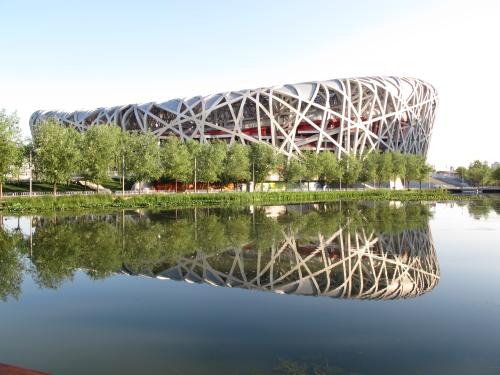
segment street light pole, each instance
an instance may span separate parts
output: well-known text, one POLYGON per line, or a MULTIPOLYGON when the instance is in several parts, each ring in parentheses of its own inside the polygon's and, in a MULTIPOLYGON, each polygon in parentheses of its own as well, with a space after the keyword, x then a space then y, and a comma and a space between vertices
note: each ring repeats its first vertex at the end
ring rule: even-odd
POLYGON ((124 183, 125 175, 125 161, 124 154, 122 154, 122 196, 124 195, 125 181, 124 183))
POLYGON ((32 195, 32 151, 30 148, 29 157, 29 169, 30 173, 29 188, 29 192, 30 198, 32 195))
POLYGON ((194 161, 194 191, 196 194, 197 190, 197 159, 195 156, 194 161))
POLYGON ((255 192, 255 163, 253 160, 252 165, 252 183, 253 181, 252 188, 252 192, 255 192))

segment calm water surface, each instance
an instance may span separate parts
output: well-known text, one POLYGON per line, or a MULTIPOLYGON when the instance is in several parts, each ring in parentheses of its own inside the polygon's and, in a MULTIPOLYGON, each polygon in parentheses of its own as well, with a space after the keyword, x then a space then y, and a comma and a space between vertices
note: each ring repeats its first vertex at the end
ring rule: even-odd
POLYGON ((0 362, 58 374, 329 374, 500 374, 500 199, 490 198, 473 203, 351 203, 165 211, 126 211, 80 215, 3 217, 0 232, 0 362))

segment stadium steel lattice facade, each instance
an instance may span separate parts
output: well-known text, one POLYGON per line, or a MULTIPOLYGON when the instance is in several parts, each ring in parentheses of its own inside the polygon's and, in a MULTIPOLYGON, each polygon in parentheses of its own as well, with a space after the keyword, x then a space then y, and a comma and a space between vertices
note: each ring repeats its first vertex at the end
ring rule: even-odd
POLYGON ((151 131, 161 139, 171 136, 177 136, 184 140, 193 139, 203 142, 215 139, 225 140, 229 143, 238 142, 263 142, 271 145, 284 155, 300 154, 301 150, 334 151, 339 157, 344 153, 359 155, 372 150, 387 150, 418 154, 426 156, 432 131, 438 99, 437 92, 433 86, 419 79, 391 77, 363 77, 310 82, 265 88, 227 92, 203 97, 199 96, 187 99, 175 99, 159 103, 135 104, 77 112, 37 111, 29 118, 32 132, 46 119, 53 118, 65 125, 84 131, 92 126, 102 124, 116 124, 126 131, 151 131))

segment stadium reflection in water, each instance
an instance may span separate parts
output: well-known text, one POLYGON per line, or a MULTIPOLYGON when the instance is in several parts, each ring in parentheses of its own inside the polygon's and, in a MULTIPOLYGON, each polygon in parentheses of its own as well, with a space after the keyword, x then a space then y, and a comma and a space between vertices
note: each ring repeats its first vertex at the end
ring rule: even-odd
MULTIPOLYGON (((407 230, 395 235, 375 235, 375 233, 351 232, 347 229, 341 228, 327 239, 319 235, 316 242, 300 245, 292 235, 283 233, 284 238, 281 246, 264 253, 252 249, 251 245, 243 248, 226 250, 212 256, 201 251, 186 257, 182 257, 174 264, 167 264, 162 268, 143 274, 161 279, 183 280, 187 282, 206 283, 217 286, 251 289, 280 293, 341 298, 380 299, 392 299, 414 297, 427 292, 434 288, 439 280, 439 268, 435 251, 428 229, 407 230)), ((123 271, 133 273, 129 268, 125 267, 123 271)))
POLYGON ((377 233, 376 228, 350 225, 347 223, 327 233, 318 229, 317 235, 303 238, 289 226, 281 227, 281 238, 266 251, 257 250, 252 243, 236 248, 228 248, 215 253, 199 250, 186 256, 182 256, 172 263, 163 263, 146 270, 134 271, 132 266, 124 265, 123 271, 131 275, 138 274, 151 277, 197 283, 205 283, 216 286, 231 287, 287 294, 341 298, 370 299, 395 299, 416 297, 433 289, 440 280, 439 266, 428 224, 414 229, 403 229, 393 233, 377 233))
POLYGON ((3 232, 4 242, 8 248, 4 256, 10 269, 3 273, 0 290, 2 298, 21 296, 22 279, 29 275, 40 287, 55 289, 74 277, 77 272, 83 272, 93 279, 102 279, 122 273, 220 286, 298 295, 364 299, 398 299, 418 296, 433 289, 439 281, 440 271, 428 224, 431 211, 429 205, 409 204, 394 206, 389 203, 353 204, 341 203, 311 205, 255 207, 232 209, 198 209, 156 212, 152 211, 126 211, 108 214, 50 217, 24 217, 25 225, 20 224, 19 219, 10 218, 14 230, 7 225, 3 232), (31 229, 22 234, 22 227, 28 228, 27 221, 31 229))

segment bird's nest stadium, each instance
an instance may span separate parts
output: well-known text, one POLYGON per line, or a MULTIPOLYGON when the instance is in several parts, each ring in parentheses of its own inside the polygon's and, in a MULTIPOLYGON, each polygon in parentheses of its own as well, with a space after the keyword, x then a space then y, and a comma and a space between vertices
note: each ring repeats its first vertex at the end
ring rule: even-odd
POLYGON ((270 145, 284 155, 300 154, 303 150, 332 151, 339 157, 345 154, 358 155, 375 150, 398 151, 426 156, 432 131, 438 100, 437 91, 433 86, 419 79, 398 77, 363 77, 357 78, 337 79, 227 92, 211 95, 142 104, 134 104, 84 111, 67 112, 53 111, 37 111, 29 118, 32 134, 44 120, 54 119, 63 124, 84 131, 92 126, 103 124, 115 124, 125 131, 151 131, 161 140, 173 135, 185 140, 193 139, 202 142, 218 139, 228 143, 239 142, 243 143, 262 142, 270 145))

